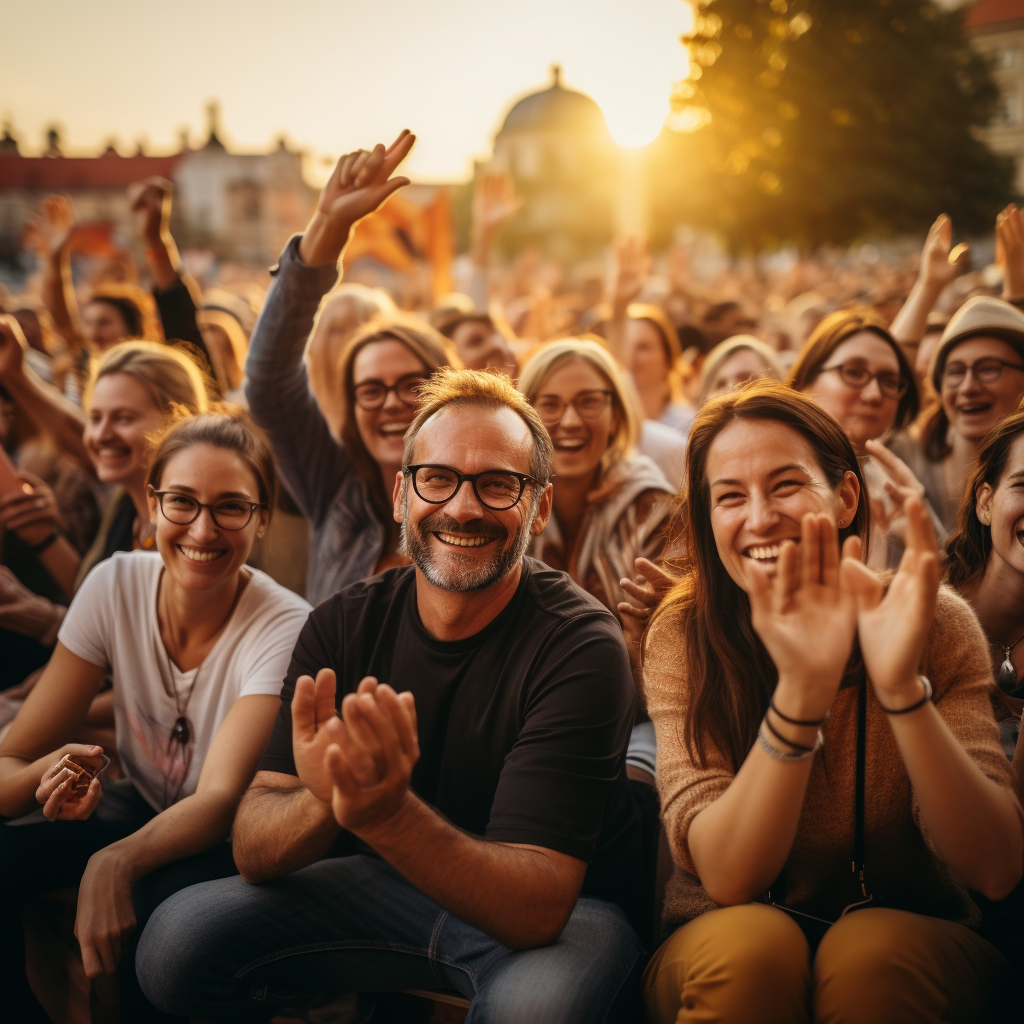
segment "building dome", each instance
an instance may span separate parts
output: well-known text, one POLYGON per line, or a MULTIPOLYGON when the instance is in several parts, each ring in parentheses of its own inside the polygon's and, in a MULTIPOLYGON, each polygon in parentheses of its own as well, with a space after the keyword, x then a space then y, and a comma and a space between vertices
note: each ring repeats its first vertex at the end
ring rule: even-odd
POLYGON ((515 132, 535 132, 553 129, 587 130, 608 133, 603 113, 595 101, 585 94, 565 88, 561 83, 561 69, 559 65, 552 65, 552 83, 547 89, 528 95, 516 103, 509 112, 498 135, 500 136, 515 132))

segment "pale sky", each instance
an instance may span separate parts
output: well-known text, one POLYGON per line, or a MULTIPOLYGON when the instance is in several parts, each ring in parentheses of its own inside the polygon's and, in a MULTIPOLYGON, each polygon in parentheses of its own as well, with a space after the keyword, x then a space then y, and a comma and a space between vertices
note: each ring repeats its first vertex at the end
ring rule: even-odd
POLYGON ((47 124, 60 123, 65 154, 92 154, 114 135, 122 152, 133 152, 135 139, 145 136, 153 153, 175 150, 180 126, 189 125, 193 146, 204 140, 204 106, 212 97, 221 101, 223 134, 231 149, 261 151, 283 130, 293 144, 316 154, 317 178, 322 176, 322 158, 389 139, 408 126, 419 138, 405 169, 416 181, 465 180, 474 159, 489 156, 493 136, 514 100, 549 83, 551 63, 563 65, 563 84, 590 94, 601 105, 617 140, 635 144, 653 137, 667 112, 671 84, 685 75, 688 60, 678 38, 693 18, 687 0, 277 0, 179 0, 171 4, 137 0, 4 0, 4 56, 0 64, 0 118, 10 118, 24 154, 39 153, 47 124))

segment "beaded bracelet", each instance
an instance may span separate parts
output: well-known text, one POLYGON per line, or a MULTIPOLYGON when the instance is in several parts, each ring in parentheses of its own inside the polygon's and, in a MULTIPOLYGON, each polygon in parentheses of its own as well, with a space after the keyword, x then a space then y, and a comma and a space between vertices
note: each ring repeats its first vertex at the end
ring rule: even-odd
POLYGON ((923 675, 918 675, 918 679, 921 683, 924 689, 924 694, 921 699, 911 705, 904 708, 896 709, 891 709, 886 707, 879 702, 879 705, 886 714, 893 715, 900 715, 909 713, 918 709, 931 700, 933 695, 933 689, 929 679, 923 675))
POLYGON ((824 746, 824 736, 819 728, 814 747, 802 752, 791 753, 774 746, 766 737, 763 730, 759 728, 757 735, 758 740, 763 749, 774 759, 782 761, 796 761, 810 758, 820 749, 824 746))

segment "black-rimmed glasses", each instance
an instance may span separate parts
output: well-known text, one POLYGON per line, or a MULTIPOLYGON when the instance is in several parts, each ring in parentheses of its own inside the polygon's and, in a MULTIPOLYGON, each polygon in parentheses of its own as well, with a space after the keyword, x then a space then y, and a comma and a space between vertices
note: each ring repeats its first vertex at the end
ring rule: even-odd
POLYGON ((881 393, 887 398, 898 400, 908 391, 908 382, 897 373, 890 371, 871 372, 866 366, 856 363, 845 363, 822 368, 821 373, 833 371, 838 372, 842 380, 850 387, 857 390, 862 390, 873 380, 877 381, 881 393))
POLYGON ((512 471, 492 470, 474 474, 465 474, 444 465, 416 465, 407 467, 403 471, 410 476, 415 492, 422 500, 432 504, 442 504, 454 498, 464 482, 469 481, 480 503, 493 511, 503 511, 514 507, 520 500, 528 482, 540 484, 533 476, 512 471))
POLYGON ((944 368, 941 379, 943 386, 956 387, 960 385, 966 377, 968 372, 972 373, 977 381, 984 384, 993 384, 1001 378, 1004 367, 1024 371, 1024 365, 1016 364, 994 357, 986 357, 969 364, 958 361, 947 363, 944 368))
POLYGON ((362 382, 354 387, 354 398, 359 407, 369 412, 382 408, 390 392, 394 392, 401 403, 413 409, 419 404, 419 391, 426 378, 420 374, 403 376, 395 385, 387 385, 382 381, 374 379, 362 382))
POLYGON ((590 389, 577 393, 568 403, 559 396, 551 394, 544 394, 537 397, 533 404, 542 422, 546 425, 554 425, 561 421, 568 406, 572 406, 581 419, 591 421, 599 418, 608 407, 613 394, 612 390, 602 389, 590 389))
POLYGON ((202 503, 188 495, 171 491, 152 491, 158 500, 161 511, 167 520, 177 525, 189 525, 197 519, 203 509, 208 509, 215 524, 222 529, 230 531, 238 531, 247 526, 256 510, 265 507, 265 503, 254 503, 238 499, 227 499, 214 503, 202 503))

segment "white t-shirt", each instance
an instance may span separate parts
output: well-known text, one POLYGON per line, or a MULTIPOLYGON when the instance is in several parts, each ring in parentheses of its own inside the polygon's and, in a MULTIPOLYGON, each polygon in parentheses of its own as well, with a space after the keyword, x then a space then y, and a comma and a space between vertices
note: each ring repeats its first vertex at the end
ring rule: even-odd
POLYGON ((311 608, 307 602, 254 568, 228 623, 199 668, 181 673, 170 659, 159 633, 156 607, 163 562, 158 552, 117 553, 95 567, 84 581, 71 604, 57 637, 66 648, 83 660, 111 671, 118 753, 126 776, 158 812, 194 792, 211 742, 235 701, 244 695, 279 695, 295 642, 311 608), (181 716, 187 720, 187 739, 180 728, 175 739, 175 724, 181 716))

